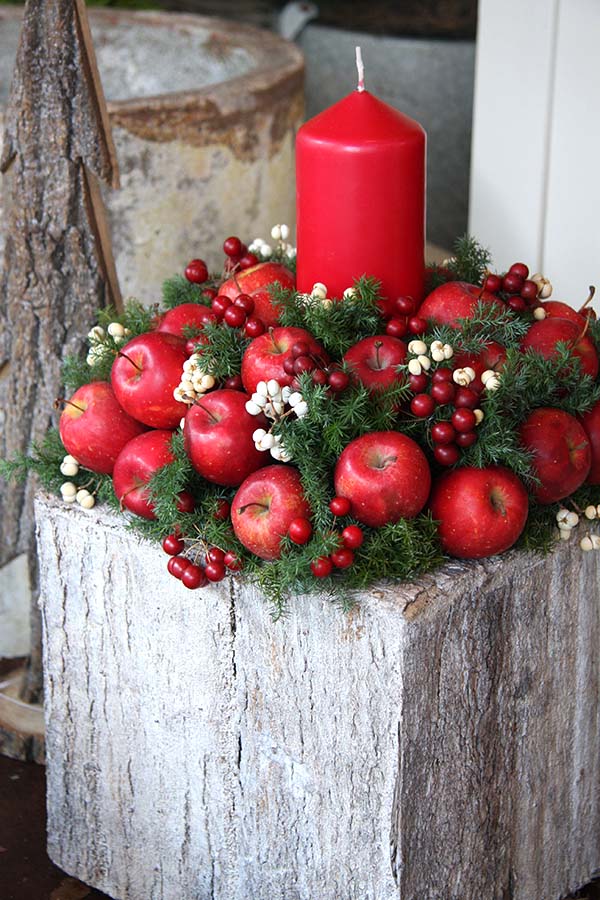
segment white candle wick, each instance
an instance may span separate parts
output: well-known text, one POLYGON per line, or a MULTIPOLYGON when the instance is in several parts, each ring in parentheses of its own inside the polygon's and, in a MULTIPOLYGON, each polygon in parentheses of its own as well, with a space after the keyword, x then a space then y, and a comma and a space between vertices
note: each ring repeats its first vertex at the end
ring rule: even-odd
POLYGON ((357 90, 362 93, 365 89, 364 74, 364 66, 362 58, 361 47, 357 45, 356 50, 356 64, 358 72, 358 81, 357 90))

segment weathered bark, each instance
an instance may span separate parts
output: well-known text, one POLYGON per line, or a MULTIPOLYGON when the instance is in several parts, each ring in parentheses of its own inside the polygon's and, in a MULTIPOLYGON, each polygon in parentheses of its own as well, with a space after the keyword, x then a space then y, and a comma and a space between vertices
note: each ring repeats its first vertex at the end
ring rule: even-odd
POLYGON ((70 509, 54 499, 39 498, 37 508, 45 646, 49 852, 54 861, 71 874, 123 900, 407 900, 556 900, 587 881, 600 866, 600 674, 597 664, 600 624, 599 556, 563 544, 547 559, 516 553, 472 564, 452 563, 416 584, 375 587, 349 617, 317 597, 296 597, 285 620, 273 625, 264 599, 242 582, 191 593, 168 576, 160 548, 137 538, 108 513, 70 509))
MULTIPOLYGON (((60 366, 65 355, 79 350, 98 306, 119 300, 95 178, 116 184, 117 173, 107 120, 87 27, 84 0, 28 0, 7 113, 0 170, 7 173, 9 205, 6 215, 6 242, 0 282, 0 458, 27 451, 33 442, 41 440, 53 421, 52 405, 61 388, 60 366)), ((0 484, 0 566, 33 547, 33 477, 23 485, 0 484)), ((32 606, 32 660, 24 698, 34 700, 42 692, 36 604, 32 606)))

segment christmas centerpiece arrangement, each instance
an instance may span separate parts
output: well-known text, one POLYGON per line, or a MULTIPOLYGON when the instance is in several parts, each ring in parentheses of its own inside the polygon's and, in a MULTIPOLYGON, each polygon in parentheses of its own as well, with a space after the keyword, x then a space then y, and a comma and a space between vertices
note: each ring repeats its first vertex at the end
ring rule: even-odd
POLYGON ((45 485, 86 510, 103 501, 126 513, 132 525, 162 544, 170 573, 191 590, 233 575, 255 580, 279 614, 291 595, 317 589, 349 605, 359 590, 380 579, 405 580, 439 564, 446 555, 469 560, 500 553, 515 545, 547 551, 558 535, 566 540, 576 526, 582 551, 600 549, 594 523, 600 516, 600 328, 587 300, 579 310, 550 298, 551 283, 519 261, 500 274, 492 271, 490 255, 472 237, 459 240, 450 261, 423 269, 425 138, 421 128, 363 90, 362 78, 357 91, 303 127, 298 137, 298 255, 285 225, 274 226, 269 242, 226 238, 223 271, 212 276, 200 258, 164 283, 162 304, 150 308, 130 301, 122 315, 105 309, 89 334, 87 357, 66 360, 60 424, 29 456, 3 463, 5 476, 37 471, 45 485))

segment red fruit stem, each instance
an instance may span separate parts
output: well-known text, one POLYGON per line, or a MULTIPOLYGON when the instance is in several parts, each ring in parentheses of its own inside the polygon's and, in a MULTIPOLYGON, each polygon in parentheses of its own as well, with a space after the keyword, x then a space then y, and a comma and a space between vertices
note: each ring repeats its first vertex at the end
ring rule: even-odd
POLYGON ((56 410, 60 408, 60 404, 68 405, 72 406, 81 412, 85 412, 85 407, 82 407, 71 401, 61 397, 55 399, 53 406, 56 410))
POLYGON ((204 406, 198 401, 194 401, 194 405, 200 407, 209 417, 213 424, 217 424, 220 420, 216 417, 204 406))
POLYGON ((123 502, 124 498, 134 491, 138 489, 139 485, 133 487, 128 490, 119 498, 119 502, 120 512, 124 511, 125 507, 123 502))
POLYGON ((586 307, 591 303, 595 294, 595 286, 591 285, 589 288, 589 294, 587 298, 583 304, 577 312, 581 314, 586 307))
POLYGON ((375 345, 375 356, 377 368, 380 370, 382 369, 380 357, 379 352, 380 348, 384 345, 382 341, 376 341, 374 347, 375 345))
POLYGON ((122 357, 128 360, 133 367, 140 373, 142 373, 142 368, 135 363, 129 356, 121 351, 119 351, 117 355, 122 357))

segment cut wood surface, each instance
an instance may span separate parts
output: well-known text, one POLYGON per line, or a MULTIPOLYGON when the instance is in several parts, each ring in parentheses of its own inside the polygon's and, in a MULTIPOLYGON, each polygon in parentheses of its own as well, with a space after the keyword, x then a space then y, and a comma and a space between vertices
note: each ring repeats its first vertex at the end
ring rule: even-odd
POLYGON ((241 580, 190 593, 168 575, 160 547, 140 539, 103 510, 74 510, 43 496, 36 501, 45 642, 49 840, 50 857, 69 873, 121 900, 504 900, 558 900, 590 879, 600 867, 600 677, 597 658, 600 635, 599 554, 582 554, 575 540, 546 558, 516 553, 475 563, 452 562, 417 583, 374 586, 349 616, 318 596, 293 598, 285 620, 272 624, 265 600, 241 580))

